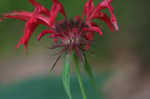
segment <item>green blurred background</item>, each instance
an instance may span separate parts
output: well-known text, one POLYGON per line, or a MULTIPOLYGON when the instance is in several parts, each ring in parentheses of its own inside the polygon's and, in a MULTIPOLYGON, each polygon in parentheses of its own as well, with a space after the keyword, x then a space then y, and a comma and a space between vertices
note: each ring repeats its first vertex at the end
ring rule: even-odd
MULTIPOLYGON (((41 41, 37 41, 37 34, 46 27, 40 26, 36 31, 32 37, 29 43, 29 53, 26 57, 23 46, 17 50, 15 47, 18 42, 23 34, 24 26, 24 22, 12 19, 8 19, 0 23, 0 83, 2 87, 0 87, 0 99, 10 99, 9 95, 15 99, 19 98, 26 99, 34 98, 41 99, 65 99, 66 96, 63 97, 64 93, 59 76, 60 76, 61 72, 61 62, 59 62, 54 73, 49 72, 50 66, 54 61, 57 58, 51 54, 56 52, 48 49, 52 42, 48 37, 44 37, 41 41), (33 95, 29 92, 33 90, 33 95)), ((114 0, 113 4, 115 13, 118 20, 118 23, 120 28, 119 32, 111 32, 107 26, 104 22, 96 21, 104 27, 104 35, 101 37, 97 34, 92 44, 91 49, 88 54, 88 58, 96 74, 101 76, 97 76, 99 86, 103 86, 102 81, 105 81, 108 77, 107 73, 112 72, 115 63, 119 63, 125 60, 127 56, 134 55, 137 59, 139 64, 145 63, 149 64, 148 58, 150 58, 149 51, 150 48, 149 43, 149 27, 150 25, 149 20, 150 16, 149 11, 150 7, 149 6, 150 0, 114 0)), ((29 11, 33 11, 34 8, 32 6, 27 0, 0 0, 0 14, 1 14, 13 11, 20 11, 24 10, 29 11)), ((82 14, 83 6, 87 0, 60 0, 63 4, 69 18, 82 14)), ((91 95, 91 97, 96 96, 92 92, 93 88, 88 88, 90 85, 86 77, 84 78, 87 89, 91 95)), ((51 0, 37 0, 48 8, 52 7, 51 6, 51 0)), ((78 97, 80 99, 81 97, 78 86, 77 89, 73 86, 72 90, 74 94, 74 97, 78 97)), ((95 4, 102 0, 94 0, 95 4)), ((75 79, 72 84, 77 85, 75 79)), ((58 16, 58 20, 62 18, 62 16, 58 16)))

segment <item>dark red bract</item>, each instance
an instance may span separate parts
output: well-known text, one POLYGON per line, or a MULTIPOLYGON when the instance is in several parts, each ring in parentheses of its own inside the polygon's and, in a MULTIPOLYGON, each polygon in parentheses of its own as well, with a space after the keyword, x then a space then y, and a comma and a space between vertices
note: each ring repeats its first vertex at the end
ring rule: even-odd
POLYGON ((31 36, 40 23, 48 27, 48 29, 47 30, 43 30, 38 37, 38 41, 39 40, 46 34, 50 34, 50 37, 54 39, 54 45, 51 47, 54 48, 61 47, 63 52, 64 51, 69 50, 67 51, 75 50, 79 57, 81 57, 81 50, 84 49, 89 49, 91 40, 93 40, 94 35, 97 31, 101 36, 103 34, 102 29, 95 23, 91 21, 94 19, 99 19, 103 21, 108 25, 112 32, 114 29, 118 31, 118 27, 116 18, 114 14, 113 8, 111 4, 112 0, 104 0, 101 2, 96 6, 94 5, 93 0, 88 0, 85 5, 84 8, 82 17, 78 16, 71 20, 67 19, 67 18, 63 5, 58 1, 60 0, 52 0, 53 4, 51 10, 50 10, 46 8, 41 4, 34 0, 29 0, 31 4, 35 7, 35 10, 32 12, 23 11, 19 12, 14 12, 8 13, 4 15, 4 18, 13 18, 25 21, 26 23, 24 31, 24 35, 21 39, 19 43, 17 44, 17 48, 19 48, 23 43, 27 52, 28 42, 31 36), (64 20, 56 21, 56 16, 57 18, 58 13, 60 13, 64 16, 64 20), (111 18, 105 13, 101 10, 106 9, 107 7, 110 12, 111 16, 111 18))

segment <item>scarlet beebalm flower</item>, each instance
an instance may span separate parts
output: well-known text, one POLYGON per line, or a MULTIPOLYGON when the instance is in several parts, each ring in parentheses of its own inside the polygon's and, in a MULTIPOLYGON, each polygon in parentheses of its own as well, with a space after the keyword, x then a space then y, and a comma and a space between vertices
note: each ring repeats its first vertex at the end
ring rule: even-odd
POLYGON ((17 48, 19 48, 23 43, 27 52, 28 43, 31 36, 40 23, 41 24, 48 27, 48 29, 47 30, 43 30, 38 37, 39 41, 44 35, 49 34, 51 35, 49 37, 54 39, 54 44, 51 48, 56 48, 60 47, 62 48, 62 52, 75 50, 75 51, 80 58, 82 55, 82 49, 84 49, 88 50, 90 46, 91 40, 93 40, 94 35, 97 31, 101 36, 103 34, 102 29, 94 22, 91 21, 94 19, 98 19, 103 21, 108 25, 112 32, 114 29, 118 31, 118 27, 116 18, 114 14, 113 8, 111 4, 112 0, 104 0, 101 2, 96 6, 94 5, 93 0, 88 0, 85 5, 84 7, 83 14, 82 16, 77 16, 73 19, 68 21, 64 7, 59 1, 60 0, 52 0, 53 4, 51 10, 50 10, 46 8, 41 4, 34 0, 29 0, 30 2, 35 8, 33 12, 22 11, 18 12, 13 12, 5 14, 4 13, 4 18, 13 18, 25 21, 26 23, 24 31, 24 35, 21 39, 19 43, 17 44, 17 48), (60 12, 64 17, 64 19, 59 21, 56 21, 56 17, 57 17, 60 12), (101 10, 106 9, 107 7, 110 12, 111 16, 109 19, 109 16, 101 10))

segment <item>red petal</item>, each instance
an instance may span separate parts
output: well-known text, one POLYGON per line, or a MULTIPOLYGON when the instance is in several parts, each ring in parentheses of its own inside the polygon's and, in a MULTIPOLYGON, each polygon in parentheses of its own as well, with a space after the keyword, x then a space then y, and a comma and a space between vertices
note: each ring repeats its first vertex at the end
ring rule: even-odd
POLYGON ((24 32, 24 35, 19 42, 16 47, 19 48, 23 43, 25 47, 26 49, 26 53, 27 51, 28 42, 31 36, 35 29, 38 25, 35 21, 36 20, 29 20, 31 21, 27 22, 24 32))
POLYGON ((53 10, 51 13, 50 21, 49 22, 51 27, 53 25, 55 21, 58 14, 59 8, 56 8, 54 12, 53 10))
POLYGON ((119 27, 117 22, 113 22, 114 28, 115 26, 116 31, 119 31, 119 27))
POLYGON ((43 14, 48 16, 50 15, 50 11, 39 3, 34 0, 30 0, 30 1, 32 4, 32 5, 36 7, 33 13, 27 12, 21 11, 23 12, 17 12, 9 13, 4 15, 5 18, 15 18, 20 20, 27 21, 24 32, 24 35, 19 42, 16 47, 18 47, 16 48, 20 47, 23 43, 26 50, 26 54, 27 52, 28 42, 32 34, 35 30, 36 28, 39 24, 43 24, 49 26, 49 19, 47 17, 40 15, 43 14))
POLYGON ((37 14, 38 15, 40 11, 40 9, 36 8, 31 18, 27 21, 24 32, 24 35, 21 39, 18 45, 17 46, 18 49, 23 43, 27 49, 28 42, 32 34, 38 25, 39 24, 36 18, 37 14))
POLYGON ((88 32, 86 36, 88 40, 93 40, 94 34, 94 32, 90 32, 89 34, 88 32))
POLYGON ((35 5, 35 7, 40 9, 40 13, 44 14, 48 16, 50 15, 50 11, 41 4, 37 2, 34 0, 29 0, 34 7, 35 5))
POLYGON ((86 14, 88 19, 94 9, 95 7, 93 1, 94 0, 88 0, 84 7, 82 18, 83 18, 86 14))
POLYGON ((90 26, 94 26, 98 27, 98 26, 96 22, 92 22, 91 21, 90 26))
POLYGON ((62 34, 61 34, 56 33, 51 35, 48 37, 55 38, 63 38, 62 34))
POLYGON ((119 29, 117 22, 116 16, 114 14, 114 10, 111 4, 112 0, 105 0, 107 6, 111 14, 111 20, 117 32, 119 29))
POLYGON ((93 31, 97 32, 101 35, 103 35, 103 34, 102 30, 98 27, 94 26, 92 26, 88 28, 84 28, 84 31, 90 31, 88 32, 93 31))
POLYGON ((59 12, 66 18, 67 18, 66 15, 66 13, 65 13, 63 5, 57 0, 53 0, 53 4, 50 14, 51 15, 50 18, 50 25, 51 27, 54 23, 59 12))
POLYGON ((102 9, 108 8, 108 4, 112 4, 110 3, 114 0, 103 0, 102 2, 97 5, 96 10, 99 11, 104 10, 102 9))
POLYGON ((55 33, 55 31, 51 30, 44 30, 43 33, 42 31, 38 37, 38 41, 39 40, 45 35, 51 33, 55 33))
MULTIPOLYGON (((103 13, 101 12, 104 8, 108 8, 111 14, 111 23, 110 25, 110 22, 107 20, 109 19, 104 19, 108 21, 106 22, 109 26, 112 31, 112 28, 111 24, 112 24, 115 25, 113 27, 116 28, 114 29, 118 31, 119 29, 117 22, 117 20, 114 14, 114 10, 111 4, 112 0, 104 0, 104 1, 98 4, 98 5, 91 15, 90 18, 91 19, 98 13, 103 13)), ((106 18, 106 14, 105 17, 106 18)))
POLYGON ((25 21, 27 21, 32 17, 27 14, 22 15, 21 12, 12 12, 10 13, 4 14, 4 17, 7 18, 13 18, 25 21))
POLYGON ((79 16, 75 16, 75 20, 77 21, 81 21, 81 17, 79 16))
MULTIPOLYGON (((4 15, 5 18, 13 18, 25 21, 28 21, 33 15, 33 13, 31 12, 21 11, 19 12, 13 12, 5 14, 4 15)), ((46 17, 41 15, 37 15, 39 16, 36 16, 38 23, 41 24, 48 26, 49 26, 49 19, 46 17)))
POLYGON ((107 15, 108 14, 106 14, 102 12, 98 12, 100 13, 96 13, 95 17, 94 15, 92 19, 97 18, 102 20, 108 25, 112 32, 114 31, 114 27, 111 21, 107 15))
MULTIPOLYGON (((64 8, 64 6, 58 1, 60 0, 53 0, 54 6, 57 5, 56 6, 58 5, 59 9, 60 8, 59 12, 66 18, 67 18, 64 8)), ((56 7, 54 7, 54 8, 55 8, 56 7)))

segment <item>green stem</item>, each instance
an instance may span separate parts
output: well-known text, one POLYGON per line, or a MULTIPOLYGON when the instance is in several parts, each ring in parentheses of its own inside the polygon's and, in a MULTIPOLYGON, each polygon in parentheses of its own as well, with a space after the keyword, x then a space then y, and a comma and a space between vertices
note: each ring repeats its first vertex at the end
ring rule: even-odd
POLYGON ((62 75, 62 79, 64 87, 65 90, 69 98, 70 99, 72 99, 70 88, 70 76, 71 64, 73 56, 73 55, 72 51, 71 53, 66 53, 66 55, 64 57, 64 63, 62 75))
POLYGON ((87 99, 87 98, 83 84, 81 76, 81 71, 80 70, 78 57, 74 54, 74 61, 76 69, 78 79, 80 86, 81 91, 83 98, 83 99, 87 99))
POLYGON ((85 60, 84 68, 88 75, 90 79, 93 84, 93 85, 96 89, 98 92, 97 84, 96 86, 96 81, 93 74, 92 69, 89 63, 88 62, 87 58, 85 53, 83 54, 84 56, 84 62, 85 60))

